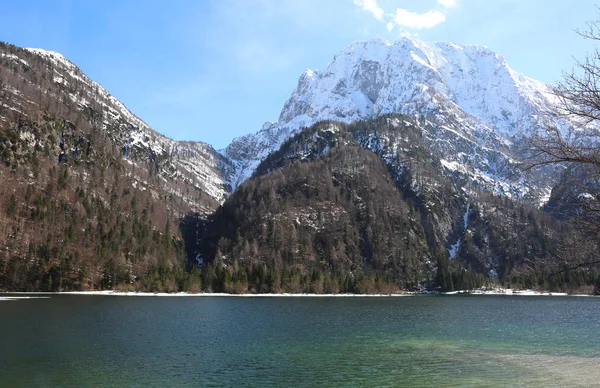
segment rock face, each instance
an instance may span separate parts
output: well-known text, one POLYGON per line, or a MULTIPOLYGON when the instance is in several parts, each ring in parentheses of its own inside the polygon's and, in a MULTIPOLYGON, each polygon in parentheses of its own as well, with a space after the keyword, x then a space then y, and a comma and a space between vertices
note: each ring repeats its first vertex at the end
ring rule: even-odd
MULTIPOLYGON (((41 110, 52 116, 59 117, 71 122, 74 130, 79 130, 77 121, 84 116, 96 130, 108 137, 111 146, 122 151, 122 156, 135 166, 156 173, 161 179, 161 186, 166 192, 179 198, 190 208, 205 213, 210 212, 220 204, 231 191, 229 182, 234 169, 229 160, 217 152, 208 144, 201 142, 184 142, 171 140, 153 130, 100 85, 90 79, 74 64, 58 53, 39 49, 23 49, 4 44, 0 48, 0 59, 2 66, 4 103, 0 115, 0 126, 8 126, 17 114, 35 121, 41 110), (10 71, 16 66, 18 71, 10 71)), ((149 185, 142 176, 134 179, 141 185, 149 185)))
MULTIPOLYGON (((258 133, 240 137, 219 153, 206 143, 175 141, 156 132, 60 54, 37 49, 23 49, 0 42, 0 183, 0 257, 0 289, 27 290, 95 289, 136 284, 144 289, 172 291, 192 285, 182 267, 208 264, 202 281, 206 290, 283 292, 380 292, 427 287, 449 290, 482 285, 486 276, 533 288, 563 263, 556 260, 563 241, 579 241, 577 231, 537 209, 554 186, 555 197, 585 204, 586 194, 571 188, 568 181, 548 172, 523 173, 517 161, 519 146, 529 135, 553 125, 565 130, 570 125, 545 115, 556 105, 547 86, 513 72, 500 56, 483 47, 401 40, 393 44, 380 40, 354 43, 339 53, 323 71, 305 71, 276 122, 267 122, 258 133)), ((587 263, 597 250, 590 242, 582 242, 570 258, 587 263)), ((597 280, 588 276, 571 284, 577 287, 597 280)), ((550 201, 544 209, 555 210, 560 203, 550 201)), ((591 192, 597 192, 597 181, 590 181, 591 192)))
POLYGON ((522 176, 517 171, 514 156, 517 151, 515 144, 530 133, 541 129, 548 124, 564 126, 568 123, 552 121, 546 114, 556 103, 547 85, 519 74, 509 68, 503 57, 482 46, 462 46, 451 43, 428 43, 406 38, 393 43, 380 40, 357 42, 346 47, 322 70, 308 70, 300 76, 297 87, 284 105, 278 121, 266 123, 258 133, 235 139, 223 152, 235 164, 236 172, 231 186, 236 186, 249 177, 266 155, 275 150, 292 134, 321 120, 335 120, 349 123, 356 120, 369 119, 389 113, 398 113, 414 117, 425 128, 424 139, 442 154, 442 161, 448 173, 464 175, 474 184, 492 192, 536 202, 548 195, 553 181, 541 176, 522 176))
MULTIPOLYGON (((476 187, 498 194, 542 204, 556 182, 551 175, 536 174, 522 175, 516 162, 517 146, 523 138, 549 124, 565 127, 568 123, 553 121, 545 114, 553 108, 555 101, 547 86, 515 72, 508 67, 503 57, 482 46, 462 46, 451 43, 429 43, 407 38, 392 43, 380 40, 353 43, 337 54, 323 70, 308 70, 300 76, 297 87, 286 101, 277 122, 266 122, 259 132, 234 139, 227 148, 219 152, 203 142, 180 142, 169 139, 154 131, 99 85, 84 75, 80 69, 60 54, 38 49, 3 48, 0 53, 4 66, 21 66, 45 73, 43 83, 57 90, 56 97, 66 106, 76 106, 80 112, 96 112, 93 120, 132 163, 153 170, 162 177, 165 188, 197 211, 209 213, 254 172, 262 160, 300 129, 323 120, 334 120, 348 123, 392 113, 402 114, 414 119, 423 130, 424 141, 434 150, 439 152, 447 174, 459 175, 476 187)), ((6 88, 5 94, 9 94, 8 112, 12 114, 38 109, 34 94, 6 88)), ((0 114, 0 124, 7 123, 5 115, 0 114)))

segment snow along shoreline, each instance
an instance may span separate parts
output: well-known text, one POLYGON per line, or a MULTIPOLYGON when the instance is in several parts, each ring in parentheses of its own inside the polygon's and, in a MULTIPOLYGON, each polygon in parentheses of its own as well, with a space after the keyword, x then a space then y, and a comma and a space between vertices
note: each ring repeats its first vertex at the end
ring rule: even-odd
POLYGON ((123 296, 156 297, 397 297, 414 296, 414 293, 392 294, 318 294, 304 293, 298 294, 292 293, 242 294, 216 293, 188 293, 184 292, 170 293, 133 292, 122 292, 110 290, 105 290, 101 291, 84 291, 62 292, 14 292, 0 293, 1 295, 11 297, 7 295, 73 295, 96 296, 123 296))
POLYGON ((233 297, 237 298, 254 297, 352 297, 360 298, 361 297, 403 297, 425 295, 482 295, 505 296, 564 296, 591 297, 595 295, 575 294, 570 294, 562 292, 548 292, 542 291, 507 289, 497 288, 490 289, 463 290, 443 293, 437 292, 410 292, 398 294, 328 294, 294 293, 240 294, 218 293, 188 293, 184 292, 172 293, 128 292, 121 292, 112 290, 92 291, 52 292, 12 292, 0 293, 0 300, 21 299, 46 298, 52 295, 72 295, 95 296, 119 296, 142 297, 233 297))

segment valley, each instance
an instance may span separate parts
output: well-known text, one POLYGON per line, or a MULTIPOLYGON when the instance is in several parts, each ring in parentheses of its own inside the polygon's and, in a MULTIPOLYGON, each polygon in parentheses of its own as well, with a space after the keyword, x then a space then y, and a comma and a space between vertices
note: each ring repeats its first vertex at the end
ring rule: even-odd
POLYGON ((502 56, 482 46, 463 46, 451 43, 428 43, 408 37, 392 43, 379 39, 353 43, 338 53, 322 70, 304 71, 276 122, 267 122, 260 131, 236 138, 222 151, 199 141, 176 141, 157 133, 61 54, 39 49, 25 49, 4 43, 0 44, 0 291, 79 291, 108 289, 157 292, 298 293, 355 293, 386 294, 407 291, 450 291, 492 286, 595 294, 600 278, 596 267, 566 268, 595 259, 596 243, 570 223, 568 213, 556 212, 558 202, 567 197, 560 167, 526 168, 527 142, 550 127, 567 132, 575 125, 570 119, 548 114, 559 107, 550 87, 513 71, 502 56))

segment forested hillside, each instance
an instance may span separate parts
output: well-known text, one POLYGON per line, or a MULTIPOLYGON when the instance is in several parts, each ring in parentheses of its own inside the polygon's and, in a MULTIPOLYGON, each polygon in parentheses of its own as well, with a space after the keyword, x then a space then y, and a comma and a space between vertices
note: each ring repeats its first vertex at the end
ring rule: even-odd
POLYGON ((86 77, 71 63, 58 57, 25 50, 1 43, 0 50, 0 220, 0 290, 82 290, 114 287, 119 284, 125 287, 150 289, 149 279, 157 273, 170 284, 160 284, 160 289, 176 290, 180 287, 173 279, 185 272, 183 244, 178 229, 179 218, 190 210, 215 209, 220 202, 195 185, 188 184, 189 175, 170 173, 171 179, 164 179, 165 171, 181 156, 173 152, 167 156, 150 143, 158 136, 148 129, 119 102, 86 77), (134 132, 142 135, 149 148, 128 140, 126 135, 134 132))
POLYGON ((262 162, 251 179, 242 184, 215 214, 201 223, 196 254, 204 273, 205 289, 232 292, 388 292, 392 290, 436 289, 445 291, 494 285, 588 292, 596 285, 598 272, 589 268, 561 273, 570 263, 588 259, 595 250, 575 248, 579 234, 571 225, 527 204, 491 194, 471 185, 464 187, 464 181, 450 170, 445 169, 436 154, 423 142, 418 123, 401 116, 386 116, 375 120, 346 124, 328 121, 319 123, 298 133, 262 162))
MULTIPOLYGON (((592 293, 599 282, 597 267, 577 264, 594 261, 597 250, 595 239, 581 233, 571 219, 586 203, 587 194, 558 175, 550 201, 540 210, 536 205, 551 183, 543 181, 548 173, 527 173, 524 185, 516 177, 522 167, 504 141, 484 128, 462 120, 463 113, 426 110, 423 114, 388 114, 347 123, 325 119, 305 129, 274 126, 259 160, 254 153, 261 143, 250 135, 247 147, 235 140, 237 158, 230 159, 202 142, 177 142, 158 134, 60 54, 0 43, 0 291, 58 291, 108 289, 162 291, 376 293, 427 290, 447 291, 497 285, 592 293), (242 182, 240 171, 247 173, 252 166, 252 177, 242 182)), ((595 180, 579 180, 596 191, 595 180)))
POLYGON ((290 274, 280 285, 268 283, 269 291, 311 292, 381 292, 385 289, 415 289, 420 281, 432 270, 430 253, 415 209, 403 200, 384 164, 377 156, 354 145, 335 148, 316 160, 304 163, 296 162, 283 169, 253 179, 241 185, 235 193, 215 215, 207 236, 209 258, 214 250, 215 258, 229 262, 232 258, 242 264, 290 274), (311 279, 302 278, 310 273, 311 279))

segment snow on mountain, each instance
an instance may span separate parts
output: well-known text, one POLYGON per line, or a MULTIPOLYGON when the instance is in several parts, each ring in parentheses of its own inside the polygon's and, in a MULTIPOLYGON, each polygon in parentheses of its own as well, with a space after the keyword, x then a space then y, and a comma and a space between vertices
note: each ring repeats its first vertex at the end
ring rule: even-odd
MULTIPOLYGON (((54 82, 63 84, 68 86, 68 82, 61 75, 61 71, 66 71, 72 80, 83 83, 93 89, 97 96, 101 97, 105 106, 109 107, 113 118, 117 117, 121 117, 137 127, 149 129, 148 125, 132 113, 117 99, 105 90, 102 86, 85 76, 78 67, 59 53, 47 50, 36 48, 26 48, 26 50, 36 54, 50 61, 54 66, 54 82)), ((78 99, 72 97, 75 101, 78 99)), ((84 98, 82 101, 87 102, 84 98)))
POLYGON ((545 126, 550 120, 546 114, 557 104, 548 86, 514 71, 507 65, 504 57, 483 46, 465 46, 444 42, 428 43, 408 38, 392 43, 382 40, 374 40, 353 43, 337 54, 323 70, 307 70, 300 76, 297 87, 284 105, 278 121, 266 123, 259 132, 236 139, 222 152, 233 161, 236 171, 232 184, 234 188, 250 176, 258 164, 292 134, 301 128, 322 120, 336 120, 344 122, 370 118, 389 113, 401 113, 417 118, 422 124, 425 137, 433 149, 440 152, 447 172, 465 174, 474 182, 492 191, 514 197, 539 200, 549 189, 551 182, 535 176, 521 177, 514 157, 515 145, 524 136, 545 126))
POLYGON ((100 105, 102 113, 101 129, 106 131, 118 147, 123 147, 124 156, 132 163, 145 167, 151 165, 161 177, 167 191, 182 198, 192 208, 202 212, 211 212, 213 208, 199 208, 196 196, 190 193, 190 187, 201 193, 205 193, 217 203, 222 203, 231 190, 229 183, 233 167, 228 160, 204 142, 189 142, 175 141, 164 136, 151 129, 146 123, 135 115, 122 103, 97 83, 88 78, 78 67, 59 53, 35 48, 25 49, 47 61, 49 71, 53 76, 53 81, 71 91, 67 94, 80 109, 100 105))
MULTIPOLYGON (((548 124, 548 113, 556 103, 547 85, 524 76, 510 69, 503 57, 482 46, 464 46, 445 42, 428 43, 413 39, 405 38, 393 43, 382 40, 374 40, 353 43, 339 52, 323 70, 306 70, 300 77, 296 88, 286 102, 277 122, 266 122, 259 132, 234 139, 230 145, 219 153, 207 144, 199 142, 177 142, 158 134, 97 83, 91 80, 75 65, 59 53, 38 49, 26 49, 46 60, 54 82, 65 87, 71 100, 82 109, 100 105, 102 113, 100 126, 109 133, 115 144, 126 149, 131 163, 153 165, 172 193, 185 199, 193 207, 197 197, 187 194, 190 186, 206 194, 217 203, 222 203, 228 194, 251 175, 262 160, 298 130, 322 120, 352 121, 372 118, 389 113, 400 113, 413 117, 422 129, 425 140, 440 155, 446 173, 466 177, 477 186, 512 197, 529 199, 538 203, 546 198, 553 183, 548 177, 532 174, 523 176, 518 167, 514 149, 522 138, 548 124)), ((13 55, 16 61, 26 60, 10 53, 1 53, 5 57, 13 55)))

